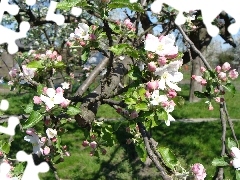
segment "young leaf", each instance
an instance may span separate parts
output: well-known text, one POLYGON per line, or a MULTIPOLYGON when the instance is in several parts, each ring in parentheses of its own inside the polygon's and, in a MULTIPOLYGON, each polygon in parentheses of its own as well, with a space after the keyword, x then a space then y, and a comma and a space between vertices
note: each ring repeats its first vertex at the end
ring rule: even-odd
POLYGON ((228 138, 228 140, 227 144, 229 149, 231 149, 233 147, 237 147, 237 143, 233 140, 230 138, 228 138))
POLYGON ((231 83, 227 83, 224 87, 224 84, 223 87, 228 91, 234 95, 236 91, 236 90, 235 86, 231 83))
POLYGON ((27 67, 30 68, 40 68, 38 69, 43 68, 45 67, 42 65, 42 60, 38 61, 32 61, 29 63, 28 63, 27 67))
POLYGON ((159 147, 158 150, 162 157, 165 165, 171 169, 173 170, 176 165, 177 165, 178 161, 175 156, 170 150, 169 148, 163 147, 159 147))
POLYGON ((37 124, 37 123, 43 119, 43 116, 37 111, 32 111, 27 121, 26 120, 26 124, 23 125, 23 129, 27 129, 32 127, 37 124))
POLYGON ((138 112, 142 110, 143 111, 148 111, 149 109, 147 103, 143 102, 139 103, 137 103, 135 107, 136 108, 136 112, 137 110, 138 112))
POLYGON ((33 110, 33 106, 34 106, 32 102, 30 103, 26 106, 26 107, 24 111, 26 111, 24 112, 28 114, 31 113, 33 110))
POLYGON ((147 154, 144 143, 143 142, 143 141, 140 143, 135 144, 135 148, 137 153, 139 157, 142 162, 145 162, 147 157, 147 154))
POLYGON ((240 180, 240 171, 239 170, 235 170, 235 174, 236 178, 235 176, 236 180, 240 180))
POLYGON ((78 108, 71 106, 69 106, 67 112, 68 115, 73 116, 77 115, 77 114, 81 113, 81 110, 78 108))
POLYGON ((223 157, 219 158, 214 158, 212 162, 212 166, 228 166, 229 164, 225 161, 223 157))
POLYGON ((5 154, 8 154, 10 150, 10 144, 5 142, 2 146, 1 149, 5 154))
POLYGON ((162 110, 161 112, 157 111, 156 114, 157 114, 158 120, 167 120, 168 119, 168 115, 167 112, 162 110))

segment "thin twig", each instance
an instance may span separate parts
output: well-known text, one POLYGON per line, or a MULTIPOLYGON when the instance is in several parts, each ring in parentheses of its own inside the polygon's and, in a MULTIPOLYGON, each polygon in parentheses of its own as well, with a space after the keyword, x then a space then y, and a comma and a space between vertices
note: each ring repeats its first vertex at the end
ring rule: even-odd
POLYGON ((182 27, 176 24, 174 25, 178 28, 186 42, 188 42, 192 49, 192 50, 196 52, 202 60, 205 65, 207 68, 207 69, 211 70, 212 69, 210 65, 199 50, 198 50, 194 44, 186 34, 182 28, 182 27))
POLYGON ((145 130, 144 129, 143 124, 139 122, 138 124, 139 130, 142 136, 147 150, 149 157, 155 164, 157 168, 160 172, 161 177, 165 180, 170 180, 171 178, 166 172, 164 168, 161 165, 158 159, 152 150, 149 143, 149 139, 148 138, 145 130))
POLYGON ((226 103, 224 100, 223 105, 223 106, 226 116, 227 120, 233 135, 235 141, 236 141, 237 145, 238 149, 239 147, 238 139, 237 139, 233 125, 233 123, 230 117, 227 109, 226 103))

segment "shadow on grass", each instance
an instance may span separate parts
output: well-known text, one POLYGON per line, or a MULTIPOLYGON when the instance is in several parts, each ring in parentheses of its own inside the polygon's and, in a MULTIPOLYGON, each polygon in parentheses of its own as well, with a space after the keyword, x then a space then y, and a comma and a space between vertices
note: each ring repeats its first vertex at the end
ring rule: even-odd
MULTIPOLYGON (((152 179, 160 179, 159 175, 153 164, 149 167, 146 168, 142 162, 138 158, 133 145, 127 145, 126 140, 128 137, 124 125, 120 127, 116 134, 117 143, 115 146, 107 148, 107 153, 104 157, 102 154, 99 158, 89 156, 90 148, 82 148, 81 144, 84 139, 82 130, 78 127, 74 125, 68 125, 68 133, 62 138, 63 144, 68 146, 72 157, 66 157, 66 161, 57 165, 56 164, 59 175, 62 179, 80 180, 91 179, 139 179, 143 180, 152 179)), ((210 165, 214 157, 219 157, 221 150, 221 125, 219 120, 214 122, 191 123, 175 122, 171 123, 171 127, 167 127, 164 122, 159 127, 153 128, 152 132, 153 136, 158 142, 159 146, 163 146, 171 148, 183 165, 188 170, 189 166, 197 162, 201 163, 207 168, 208 180, 210 175, 214 175, 215 168, 210 165)), ((31 144, 23 140, 25 133, 20 132, 18 128, 11 147, 10 156, 14 157, 19 150, 23 150, 30 154, 32 150, 31 144)), ((42 179, 54 179, 53 171, 45 174, 41 175, 42 179)), ((232 179, 231 171, 227 171, 225 178, 232 179)), ((236 130, 240 128, 240 122, 234 122, 236 130)), ((230 133, 228 132, 226 137, 231 137, 230 133)), ((240 132, 236 131, 238 137, 240 136, 240 132)), ((114 124, 116 122, 110 122, 110 124, 114 124)))

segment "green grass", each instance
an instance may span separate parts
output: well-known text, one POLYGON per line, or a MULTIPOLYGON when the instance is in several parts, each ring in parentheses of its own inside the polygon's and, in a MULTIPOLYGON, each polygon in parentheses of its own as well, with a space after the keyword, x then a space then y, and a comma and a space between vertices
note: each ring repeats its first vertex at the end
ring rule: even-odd
MULTIPOLYGON (((112 147, 107 147, 107 155, 102 155, 98 158, 89 156, 90 148, 84 148, 81 144, 84 138, 82 129, 81 129, 74 124, 65 126, 70 131, 64 136, 62 144, 66 144, 69 148, 71 155, 70 157, 65 157, 65 161, 56 165, 59 177, 62 179, 81 180, 94 179, 119 179, 123 180, 130 179, 161 179, 157 171, 153 165, 149 167, 144 167, 144 164, 139 160, 132 144, 128 145, 126 143, 126 139, 130 136, 125 133, 125 128, 124 123, 116 134, 117 143, 112 147)), ((152 132, 153 137, 157 140, 160 146, 165 146, 171 148, 185 168, 188 169, 191 164, 198 162, 203 164, 207 170, 207 179, 212 179, 212 174, 213 176, 216 169, 210 165, 214 157, 219 157, 221 151, 220 146, 221 148, 221 126, 219 121, 212 122, 192 123, 173 122, 169 128, 163 123, 158 127, 154 128, 152 132)), ((31 144, 23 140, 25 133, 20 132, 18 128, 16 133, 14 143, 13 141, 10 155, 14 157, 18 150, 24 149, 26 152, 31 153, 31 144)), ((41 174, 41 179, 48 180, 55 179, 52 171, 45 174, 41 174)), ((227 168, 225 179, 233 179, 234 172, 227 168)), ((236 130, 240 128, 240 121, 234 123, 236 130)), ((240 138, 240 131, 236 131, 237 137, 240 138)), ((113 125, 114 122, 107 122, 113 125)), ((230 137, 232 136, 228 133, 230 137)))

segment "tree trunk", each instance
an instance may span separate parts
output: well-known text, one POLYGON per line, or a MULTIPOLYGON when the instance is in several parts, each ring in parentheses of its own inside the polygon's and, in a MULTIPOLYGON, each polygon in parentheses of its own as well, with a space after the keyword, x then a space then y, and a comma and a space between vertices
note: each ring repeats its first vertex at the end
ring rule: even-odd
MULTIPOLYGON (((189 102, 196 102, 200 101, 200 98, 199 98, 194 95, 194 91, 200 91, 200 92, 202 91, 202 87, 199 83, 192 79, 191 80, 190 87, 189 102)), ((196 75, 200 76, 202 75, 200 69, 201 66, 203 66, 203 64, 201 59, 198 55, 196 58, 192 60, 192 68, 191 75, 196 75)))

